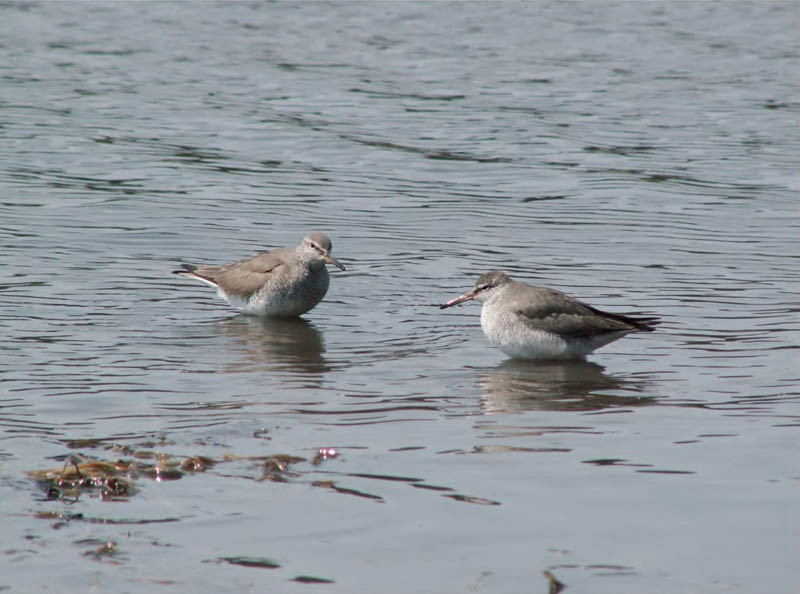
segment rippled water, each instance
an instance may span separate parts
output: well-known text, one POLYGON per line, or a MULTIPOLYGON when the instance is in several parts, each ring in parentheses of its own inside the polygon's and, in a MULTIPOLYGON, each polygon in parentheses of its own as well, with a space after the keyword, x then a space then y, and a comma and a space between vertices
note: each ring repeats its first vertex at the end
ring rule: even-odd
POLYGON ((573 592, 790 592, 797 588, 798 335, 797 5, 793 3, 145 3, 11 3, 0 4, 0 269, 0 496, 3 501, 1 590, 106 591, 547 592, 547 569, 573 592), (506 360, 481 334, 476 304, 441 312, 434 305, 470 289, 479 273, 501 267, 520 279, 564 290, 606 310, 656 313, 665 320, 659 332, 620 340, 580 363, 534 365, 506 360), (178 261, 227 262, 261 249, 294 244, 312 229, 327 232, 348 272, 333 271, 328 299, 298 322, 267 322, 235 315, 209 288, 168 274, 178 261), (136 491, 118 501, 103 501, 95 489, 51 500, 29 473, 94 460, 163 460, 205 456, 217 463, 204 472, 129 475, 136 491))

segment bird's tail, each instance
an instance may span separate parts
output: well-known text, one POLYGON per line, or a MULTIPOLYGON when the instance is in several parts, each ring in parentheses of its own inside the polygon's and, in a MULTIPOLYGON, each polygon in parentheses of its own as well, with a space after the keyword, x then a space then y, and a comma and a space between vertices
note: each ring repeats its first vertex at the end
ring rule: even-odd
POLYGON ((661 322, 660 318, 656 316, 625 315, 607 312, 599 310, 591 306, 585 306, 591 311, 610 320, 612 320, 624 326, 628 326, 631 331, 637 331, 650 332, 654 331, 661 322))
POLYGON ((181 269, 172 271, 173 274, 195 279, 215 287, 219 284, 211 277, 198 272, 200 267, 191 264, 181 263, 181 269))
POLYGON ((658 325, 662 322, 660 318, 656 316, 624 316, 625 321, 632 325, 639 331, 650 332, 654 331, 658 325))

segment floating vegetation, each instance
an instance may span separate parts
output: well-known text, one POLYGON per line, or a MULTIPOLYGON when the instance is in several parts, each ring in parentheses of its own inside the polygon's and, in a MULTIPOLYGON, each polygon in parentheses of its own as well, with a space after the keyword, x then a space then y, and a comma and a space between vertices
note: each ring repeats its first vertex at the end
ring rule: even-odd
POLYGON ((442 496, 458 501, 482 505, 494 506, 501 505, 500 501, 496 501, 484 498, 460 494, 449 494, 442 496))
POLYGON ((297 473, 289 473, 289 467, 294 464, 306 461, 306 458, 288 455, 275 455, 266 458, 263 464, 263 473, 260 480, 268 480, 276 482, 287 482, 287 476, 294 478, 301 476, 297 473))
POLYGON ((300 583, 309 584, 326 584, 335 583, 334 580, 319 577, 311 576, 301 575, 294 577, 291 581, 300 583))
POLYGON ((553 573, 548 570, 546 570, 543 572, 549 583, 548 594, 559 594, 565 587, 565 585, 557 579, 553 573))
MULTIPOLYGON (((224 557, 217 557, 216 559, 202 561, 205 563, 225 563, 249 568, 272 569, 279 569, 282 567, 280 563, 268 557, 247 556, 226 556, 224 557)), ((293 578, 291 581, 306 584, 327 584, 336 583, 332 579, 307 575, 300 575, 293 578)))
POLYGON ((418 478, 390 475, 367 473, 349 473, 349 476, 372 479, 401 482, 418 483, 424 481, 424 479, 418 478))
POLYGON ((84 553, 84 556, 92 557, 99 560, 105 557, 112 557, 118 553, 118 544, 114 541, 106 541, 96 548, 88 551, 84 553))
POLYGON ((262 427, 257 430, 253 432, 253 437, 258 439, 271 440, 268 429, 264 427, 262 427))
MULTIPOLYGON (((233 479, 242 478, 263 482, 284 483, 304 482, 312 486, 381 503, 385 501, 382 495, 340 484, 346 480, 404 483, 414 488, 438 492, 452 500, 481 505, 500 505, 500 502, 480 497, 456 493, 453 488, 441 485, 427 484, 423 478, 388 474, 357 472, 340 472, 321 469, 323 463, 339 458, 340 452, 332 447, 319 447, 311 459, 289 454, 277 454, 258 456, 242 456, 226 452, 219 460, 200 455, 188 456, 173 455, 158 449, 166 440, 158 442, 148 441, 133 445, 121 445, 98 439, 68 441, 70 447, 95 447, 118 457, 112 460, 105 460, 76 453, 65 455, 62 468, 28 471, 29 476, 35 480, 46 494, 46 499, 76 502, 84 493, 108 501, 125 501, 138 492, 136 484, 142 478, 158 481, 178 480, 188 475, 203 473, 221 464, 244 462, 254 467, 256 474, 216 473, 215 476, 233 479), (308 475, 327 475, 324 479, 308 475)), ((59 517, 48 517, 62 523, 73 520, 94 521, 78 515, 73 516, 63 515, 59 517)), ((123 519, 123 523, 136 522, 123 519)), ((96 520, 103 523, 112 520, 96 520)), ((494 451, 490 446, 485 451, 494 451)))
POLYGON ((697 473, 694 471, 681 470, 657 469, 644 469, 642 470, 636 470, 636 472, 641 473, 663 474, 680 475, 692 475, 697 473))
POLYGON ((329 480, 323 480, 319 481, 313 481, 312 486, 330 489, 338 493, 347 494, 378 501, 384 501, 383 497, 373 494, 368 493, 351 488, 342 487, 338 485, 333 481, 329 480))
POLYGON ((205 562, 227 563, 247 567, 269 569, 276 569, 282 566, 274 560, 264 557, 242 556, 232 556, 230 557, 219 557, 212 561, 207 561, 205 562))
POLYGON ((625 459, 617 458, 599 458, 595 459, 583 460, 582 462, 586 464, 592 464, 598 466, 616 466, 639 467, 644 467, 648 468, 653 466, 650 464, 632 463, 625 459))
POLYGON ((131 458, 119 458, 112 461, 93 459, 77 454, 70 454, 66 459, 62 468, 32 471, 28 473, 43 489, 50 500, 64 499, 75 500, 82 494, 88 492, 96 493, 103 500, 125 500, 135 493, 134 481, 141 477, 149 478, 157 481, 178 480, 188 473, 202 472, 214 466, 216 462, 210 458, 199 456, 178 458, 161 452, 146 450, 134 450, 128 446, 124 447, 112 445, 104 448, 115 453, 123 452, 131 458), (140 460, 150 460, 153 462, 144 462, 140 460))
POLYGON ((438 491, 453 491, 453 489, 449 487, 430 484, 419 482, 414 482, 409 485, 416 488, 438 491))
POLYGON ((193 473, 202 472, 214 466, 216 462, 212 459, 201 456, 194 456, 183 461, 180 465, 180 469, 185 472, 189 472, 193 473))
POLYGON ((29 472, 30 476, 40 484, 46 492, 48 499, 65 499, 76 500, 83 491, 96 491, 103 500, 125 499, 131 495, 134 489, 130 476, 136 471, 131 469, 131 464, 126 462, 82 461, 80 457, 71 455, 60 470, 46 470, 29 472))

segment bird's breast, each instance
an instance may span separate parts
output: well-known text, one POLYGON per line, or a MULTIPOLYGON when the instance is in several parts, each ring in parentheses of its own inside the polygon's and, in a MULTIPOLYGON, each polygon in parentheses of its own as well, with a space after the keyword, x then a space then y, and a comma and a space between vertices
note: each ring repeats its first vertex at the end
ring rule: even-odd
POLYGON ((511 357, 522 359, 547 359, 572 358, 578 355, 573 349, 569 341, 554 333, 538 329, 527 323, 514 311, 501 308, 493 307, 491 303, 486 303, 481 312, 481 323, 482 329, 489 342, 511 357))
POLYGON ((314 307, 324 298, 329 286, 329 276, 326 268, 320 269, 307 269, 292 276, 284 275, 279 275, 273 278, 249 298, 239 303, 235 303, 228 297, 230 302, 239 309, 247 313, 270 316, 281 317, 302 315, 314 307))

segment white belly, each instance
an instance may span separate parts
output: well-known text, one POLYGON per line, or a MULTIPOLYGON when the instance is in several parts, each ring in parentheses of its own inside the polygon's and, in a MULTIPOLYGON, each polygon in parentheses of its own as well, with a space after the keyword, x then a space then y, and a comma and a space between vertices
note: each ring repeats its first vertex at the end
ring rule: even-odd
POLYGON ((278 287, 266 285, 247 298, 225 292, 218 288, 219 295, 225 299, 234 307, 245 314, 272 317, 293 317, 301 315, 312 309, 322 300, 326 293, 329 285, 329 277, 327 272, 324 268, 297 284, 288 284, 281 282, 278 287))
POLYGON ((484 305, 481 314, 481 325, 484 333, 492 345, 496 346, 504 353, 513 358, 522 359, 573 359, 583 357, 594 349, 583 341, 577 341, 564 338, 553 333, 533 328, 527 325, 512 313, 497 313, 484 305))

